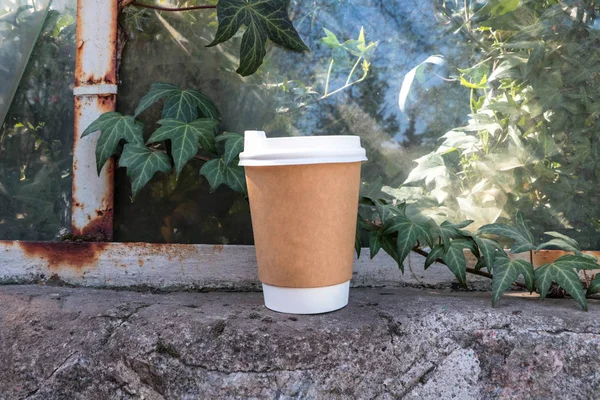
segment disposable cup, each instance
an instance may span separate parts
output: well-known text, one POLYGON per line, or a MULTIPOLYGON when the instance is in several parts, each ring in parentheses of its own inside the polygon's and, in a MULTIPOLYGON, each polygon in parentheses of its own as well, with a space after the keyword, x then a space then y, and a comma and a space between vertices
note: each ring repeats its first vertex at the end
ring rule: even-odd
POLYGON ((314 314, 337 310, 347 305, 352 272, 360 180, 361 161, 366 160, 365 151, 360 144, 360 138, 356 136, 309 136, 281 138, 267 138, 263 131, 246 131, 244 150, 240 155, 240 165, 245 167, 259 274, 263 289, 265 305, 275 311, 297 314, 314 314))

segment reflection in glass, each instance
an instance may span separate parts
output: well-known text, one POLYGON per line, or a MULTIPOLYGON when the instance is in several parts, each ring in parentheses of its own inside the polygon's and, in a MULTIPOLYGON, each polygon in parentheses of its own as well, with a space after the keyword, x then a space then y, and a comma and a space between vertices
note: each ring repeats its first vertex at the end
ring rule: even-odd
POLYGON ((75 19, 76 0, 57 1, 47 10, 48 2, 33 1, 1 0, 0 8, 0 95, 7 109, 0 130, 0 239, 43 240, 55 239, 66 233, 70 224, 71 172, 73 133, 73 110, 72 87, 74 67, 75 19), (35 43, 30 57, 25 45, 27 41, 35 43), (13 98, 10 92, 16 89, 13 98))
MULTIPOLYGON (((597 52, 593 51, 599 38, 595 18, 597 6, 554 1, 497 3, 424 1, 291 1, 291 13, 295 26, 312 51, 301 55, 270 46, 263 66, 256 75, 243 79, 236 74, 240 37, 211 49, 205 47, 214 37, 216 19, 213 11, 162 13, 152 10, 127 8, 121 20, 129 36, 122 63, 118 111, 131 114, 139 100, 153 82, 164 81, 202 91, 213 99, 223 115, 221 126, 226 131, 241 133, 248 129, 263 129, 271 135, 360 135, 370 160, 363 167, 364 190, 374 196, 391 196, 411 203, 410 209, 439 220, 475 219, 474 227, 508 217, 520 208, 537 236, 554 229, 574 236, 587 248, 600 245, 594 223, 598 223, 598 156, 600 152, 597 124, 597 52)), ((224 188, 210 195, 207 183, 197 174, 202 162, 194 159, 177 182, 172 176, 158 174, 132 205, 124 170, 117 176, 116 235, 117 240, 172 241, 203 243, 252 243, 247 201, 224 188)), ((159 115, 159 105, 140 116, 150 134, 159 115)))

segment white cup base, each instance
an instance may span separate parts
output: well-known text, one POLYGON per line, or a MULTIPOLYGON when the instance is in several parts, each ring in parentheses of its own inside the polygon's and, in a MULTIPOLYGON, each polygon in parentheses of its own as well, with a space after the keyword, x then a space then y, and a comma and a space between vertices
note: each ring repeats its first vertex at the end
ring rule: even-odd
POLYGON ((274 286, 262 283, 265 306, 270 309, 277 312, 293 314, 316 314, 334 311, 345 307, 348 303, 350 281, 326 287, 310 288, 290 288, 274 286))

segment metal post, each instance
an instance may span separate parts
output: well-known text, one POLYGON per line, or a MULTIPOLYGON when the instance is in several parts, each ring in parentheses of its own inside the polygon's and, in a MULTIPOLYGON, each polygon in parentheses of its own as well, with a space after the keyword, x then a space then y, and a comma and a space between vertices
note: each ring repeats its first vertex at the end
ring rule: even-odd
POLYGON ((113 226, 113 214, 114 160, 109 160, 98 177, 95 162, 95 150, 98 134, 79 139, 82 133, 101 113, 115 110, 117 87, 117 34, 118 0, 78 0, 78 8, 76 28, 76 62, 74 94, 75 98, 75 132, 73 154, 72 232, 73 235, 84 235, 107 241, 112 240, 113 226))

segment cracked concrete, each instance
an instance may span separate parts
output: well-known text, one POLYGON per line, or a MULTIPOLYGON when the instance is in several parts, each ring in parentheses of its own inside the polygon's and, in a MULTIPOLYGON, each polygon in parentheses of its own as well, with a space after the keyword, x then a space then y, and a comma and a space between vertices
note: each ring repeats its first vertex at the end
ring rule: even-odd
POLYGON ((312 316, 296 316, 274 313, 264 308, 261 293, 177 293, 161 294, 35 286, 0 286, 0 399, 176 399, 221 398, 289 399, 293 398, 460 399, 590 399, 597 398, 600 385, 600 301, 590 301, 590 313, 581 312, 574 301, 506 297, 497 308, 491 308, 489 293, 446 293, 412 289, 353 289, 349 306, 335 313, 312 316))

